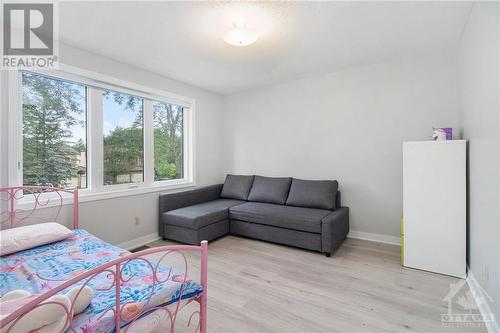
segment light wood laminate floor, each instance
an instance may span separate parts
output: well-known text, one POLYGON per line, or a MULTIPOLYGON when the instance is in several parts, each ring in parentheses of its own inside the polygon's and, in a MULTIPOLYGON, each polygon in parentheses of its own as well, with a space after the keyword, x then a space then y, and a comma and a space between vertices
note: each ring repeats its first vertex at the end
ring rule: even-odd
MULTIPOLYGON (((447 303, 442 300, 449 291, 450 283, 456 283, 459 279, 432 273, 400 267, 399 246, 352 239, 348 239, 330 259, 321 254, 269 243, 232 236, 227 236, 209 244, 208 332, 236 332, 240 333, 271 332, 303 333, 322 332, 487 332, 484 328, 443 327, 440 315, 448 312, 447 303)), ((187 256, 190 263, 190 276, 199 276, 199 261, 193 254, 187 256)), ((157 241, 147 245, 156 246, 175 244, 166 241, 157 241)), ((454 308, 463 311, 454 299, 454 308)))

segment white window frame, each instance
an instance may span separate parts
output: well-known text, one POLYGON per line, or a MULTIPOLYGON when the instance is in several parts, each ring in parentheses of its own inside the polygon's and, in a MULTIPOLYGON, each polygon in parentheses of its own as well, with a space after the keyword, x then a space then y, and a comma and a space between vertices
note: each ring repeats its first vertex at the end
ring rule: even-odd
MULTIPOLYGON (((79 198, 81 202, 163 191, 195 186, 195 148, 194 131, 196 103, 194 99, 126 81, 97 73, 62 64, 59 70, 25 70, 32 73, 85 85, 87 90, 87 188, 79 190, 79 198), (143 98, 144 178, 143 182, 138 183, 103 185, 103 127, 102 88, 143 98), (183 178, 174 180, 154 181, 154 146, 152 101, 158 101, 183 106, 183 178)), ((21 186, 23 182, 23 153, 22 88, 21 71, 9 71, 9 137, 14 139, 9 146, 8 164, 9 186, 21 186)))

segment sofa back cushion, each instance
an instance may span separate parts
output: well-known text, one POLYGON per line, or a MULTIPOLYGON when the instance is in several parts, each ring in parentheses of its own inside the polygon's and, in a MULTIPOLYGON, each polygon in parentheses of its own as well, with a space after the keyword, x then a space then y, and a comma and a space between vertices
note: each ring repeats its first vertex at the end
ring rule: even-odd
POLYGON ((247 200, 250 191, 254 180, 254 176, 235 175, 227 174, 220 196, 223 198, 242 200, 247 200))
POLYGON ((262 202, 269 203, 285 205, 291 184, 292 178, 276 177, 271 177, 255 176, 253 184, 250 193, 248 197, 248 201, 262 202))
POLYGON ((291 206, 296 206, 312 208, 327 209, 332 210, 336 208, 335 203, 338 187, 338 182, 335 180, 303 180, 293 178, 286 205, 291 206))

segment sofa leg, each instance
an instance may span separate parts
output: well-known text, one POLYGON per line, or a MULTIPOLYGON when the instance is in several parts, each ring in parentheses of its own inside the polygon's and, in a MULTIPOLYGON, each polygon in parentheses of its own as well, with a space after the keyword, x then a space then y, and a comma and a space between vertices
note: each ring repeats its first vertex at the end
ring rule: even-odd
POLYGON ((327 257, 331 257, 331 253, 325 253, 326 258, 327 257))

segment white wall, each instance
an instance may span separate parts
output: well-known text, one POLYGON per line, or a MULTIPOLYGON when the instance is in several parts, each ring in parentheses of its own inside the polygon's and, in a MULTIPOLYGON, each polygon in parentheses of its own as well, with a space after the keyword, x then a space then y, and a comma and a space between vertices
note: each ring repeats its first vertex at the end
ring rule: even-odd
MULTIPOLYGON (((60 58, 63 63, 135 83, 193 98, 196 100, 195 142, 196 148, 196 180, 197 186, 209 185, 223 181, 222 130, 222 98, 217 94, 172 80, 107 58, 65 45, 60 44, 60 58)), ((157 234, 158 228, 158 192, 148 194, 81 203, 79 216, 81 227, 114 244, 118 244, 146 235, 157 234), (135 217, 139 217, 141 222, 137 227, 133 222, 135 217)), ((0 127, 2 141, 1 146, 0 185, 6 186, 7 154, 6 150, 8 137, 6 129, 7 117, 7 107, 4 107, 5 100, 4 96, 7 86, 2 83, 2 114, 0 127)), ((5 72, 2 72, 2 82, 5 83, 5 72)))
POLYGON ((351 230, 399 237, 399 221, 402 211, 402 140, 429 140, 433 126, 459 127, 459 113, 457 109, 456 59, 454 50, 437 56, 429 56, 373 65, 262 88, 231 96, 225 99, 224 130, 225 135, 224 144, 225 170, 232 173, 257 174, 272 176, 290 176, 308 179, 338 179, 342 193, 343 204, 351 207, 351 230))
POLYGON ((475 2, 468 22, 464 30, 459 47, 459 86, 460 106, 462 117, 464 138, 469 140, 469 259, 470 269, 476 278, 494 300, 493 306, 497 320, 500 319, 500 183, 500 89, 499 81, 500 75, 500 4, 496 2, 475 2))
POLYGON ((0 186, 3 186, 7 184, 7 169, 5 161, 8 147, 8 120, 5 116, 6 110, 8 110, 8 91, 4 88, 7 87, 8 81, 7 70, 0 70, 0 130, 0 186))

